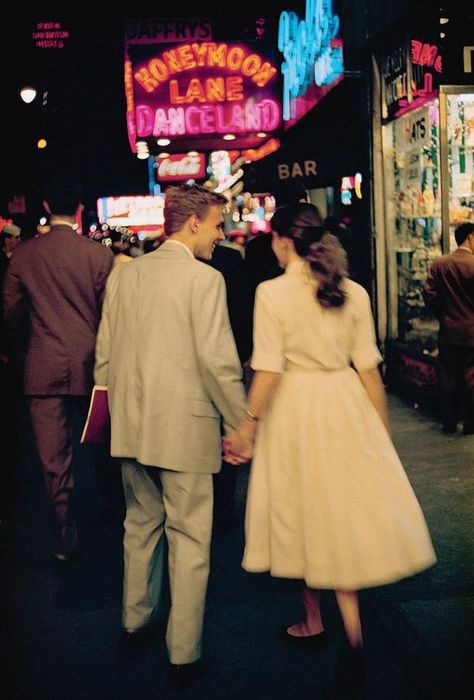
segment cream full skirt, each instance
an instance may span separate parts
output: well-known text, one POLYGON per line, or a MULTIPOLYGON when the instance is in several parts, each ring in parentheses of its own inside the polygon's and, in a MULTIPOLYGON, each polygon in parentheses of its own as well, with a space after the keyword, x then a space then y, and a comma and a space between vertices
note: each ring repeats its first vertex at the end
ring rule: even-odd
POLYGON ((338 371, 292 371, 284 374, 259 426, 250 476, 245 521, 246 541, 242 565, 249 572, 269 571, 272 576, 303 579, 312 588, 354 590, 394 582, 426 569, 437 561, 421 508, 388 433, 373 406, 356 372, 351 367, 338 371))

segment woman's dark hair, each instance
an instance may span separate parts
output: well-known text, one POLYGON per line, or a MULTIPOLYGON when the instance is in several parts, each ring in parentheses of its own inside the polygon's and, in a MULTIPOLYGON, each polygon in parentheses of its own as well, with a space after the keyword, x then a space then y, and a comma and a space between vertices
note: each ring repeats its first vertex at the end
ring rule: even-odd
POLYGON ((316 296, 320 304, 324 307, 338 307, 343 305, 345 301, 345 294, 342 288, 343 279, 347 276, 347 260, 346 253, 336 237, 327 231, 322 224, 322 219, 316 206, 309 203, 299 203, 278 208, 272 218, 270 227, 280 236, 290 238, 294 243, 297 254, 308 262, 312 272, 318 283, 316 296))

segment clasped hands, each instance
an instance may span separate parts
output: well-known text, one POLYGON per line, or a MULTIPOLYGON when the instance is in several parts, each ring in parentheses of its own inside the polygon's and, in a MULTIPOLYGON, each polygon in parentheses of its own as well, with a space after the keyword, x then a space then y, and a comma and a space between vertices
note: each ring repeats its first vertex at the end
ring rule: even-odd
POLYGON ((252 458, 254 445, 253 438, 244 434, 238 430, 235 430, 228 435, 222 438, 223 459, 227 462, 234 465, 239 465, 249 461, 252 458))

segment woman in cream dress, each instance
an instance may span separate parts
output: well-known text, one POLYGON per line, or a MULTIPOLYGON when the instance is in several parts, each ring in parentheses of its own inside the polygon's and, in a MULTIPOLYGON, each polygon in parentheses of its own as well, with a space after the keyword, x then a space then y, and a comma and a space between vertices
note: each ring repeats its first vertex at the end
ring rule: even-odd
POLYGON ((382 359, 376 345, 369 296, 361 286, 345 277, 344 253, 337 240, 318 225, 318 213, 313 205, 301 203, 278 209, 272 220, 273 248, 286 274, 261 284, 257 288, 252 365, 255 372, 248 398, 248 410, 237 431, 223 443, 235 464, 253 454, 246 509, 243 568, 251 572, 267 572, 278 577, 301 579, 305 620, 283 631, 287 638, 320 642, 325 638, 319 610, 318 589, 334 589, 350 645, 357 650, 362 644, 357 590, 394 582, 432 566, 436 559, 422 511, 389 435, 385 393, 378 368, 382 359))

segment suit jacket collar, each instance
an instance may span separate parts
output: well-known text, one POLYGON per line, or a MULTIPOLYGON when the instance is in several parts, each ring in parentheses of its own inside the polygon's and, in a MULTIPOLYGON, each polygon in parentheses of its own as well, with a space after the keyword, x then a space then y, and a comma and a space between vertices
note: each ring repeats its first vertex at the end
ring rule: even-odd
POLYGON ((186 257, 190 259, 195 259, 195 258, 191 251, 183 244, 177 241, 170 240, 166 241, 159 247, 157 252, 160 252, 168 254, 172 254, 179 257, 186 257))

